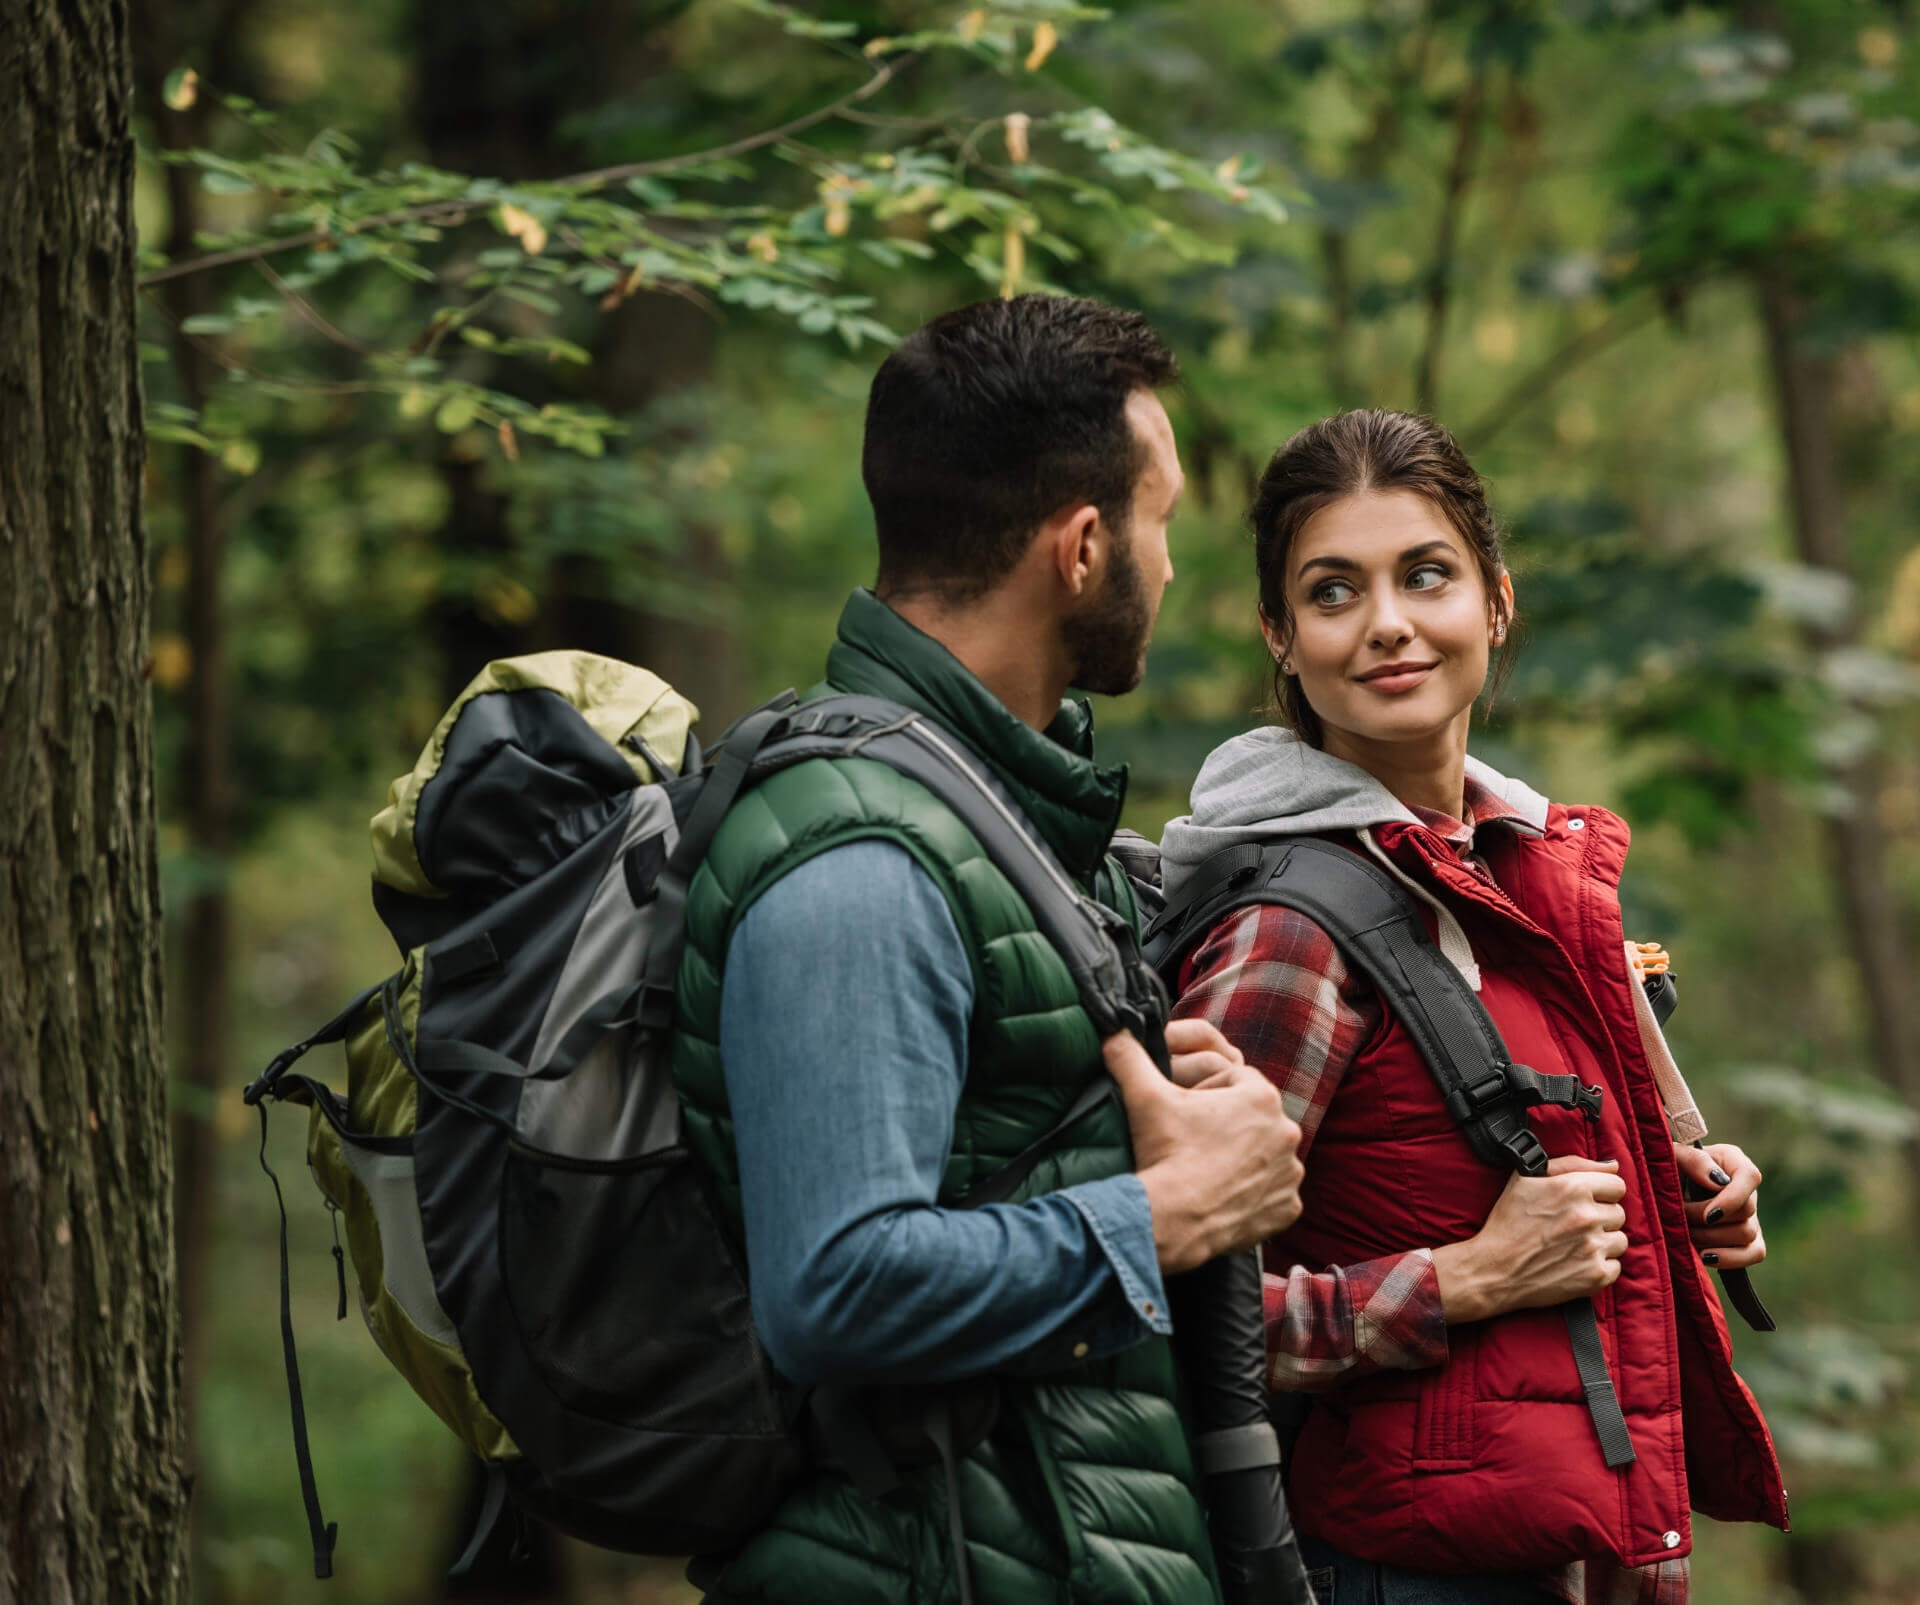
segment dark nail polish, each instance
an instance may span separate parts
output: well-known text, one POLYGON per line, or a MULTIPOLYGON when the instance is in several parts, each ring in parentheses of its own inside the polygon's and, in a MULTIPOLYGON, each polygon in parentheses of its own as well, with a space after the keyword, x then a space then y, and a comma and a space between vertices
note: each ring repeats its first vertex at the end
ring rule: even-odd
POLYGON ((1709 1251, 1703 1253, 1701 1257, 1706 1264, 1710 1266, 1717 1266, 1719 1262, 1719 1257, 1717 1253, 1709 1251))
POLYGON ((1716 1165, 1709 1171, 1709 1179, 1714 1185, 1723 1187, 1730 1184, 1731 1177, 1716 1165))
POLYGON ((1718 1222, 1723 1218, 1724 1210, 1718 1206, 1706 1212, 1705 1222, 1710 1225, 1718 1222))

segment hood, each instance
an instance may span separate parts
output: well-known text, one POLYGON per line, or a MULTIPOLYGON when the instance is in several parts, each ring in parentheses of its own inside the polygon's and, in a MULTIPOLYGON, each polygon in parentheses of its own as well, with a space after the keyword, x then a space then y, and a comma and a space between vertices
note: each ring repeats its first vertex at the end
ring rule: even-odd
MULTIPOLYGON (((1305 743, 1281 727, 1262 727, 1234 738, 1213 751, 1202 766, 1191 793, 1191 812, 1168 823, 1162 841, 1162 872, 1168 898, 1177 896, 1187 878, 1212 854, 1226 847, 1283 836, 1366 830, 1390 822, 1419 823, 1417 816, 1366 770, 1305 743)), ((1545 829, 1548 803, 1540 794, 1469 756, 1466 769, 1477 783, 1498 794, 1536 830, 1545 829)))

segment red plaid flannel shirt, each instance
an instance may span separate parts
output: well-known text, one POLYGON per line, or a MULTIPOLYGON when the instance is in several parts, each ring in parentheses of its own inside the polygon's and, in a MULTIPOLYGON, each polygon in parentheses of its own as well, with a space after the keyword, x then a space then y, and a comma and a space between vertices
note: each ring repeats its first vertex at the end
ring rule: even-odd
MULTIPOLYGON (((1322 928, 1293 910, 1268 905, 1250 908, 1216 928, 1188 960, 1175 1016, 1210 1020, 1282 1092, 1287 1111, 1302 1126, 1301 1156, 1309 1162, 1314 1135, 1347 1070, 1380 1021, 1381 1006, 1369 983, 1351 973, 1322 928)), ((1350 1378, 1385 1369, 1416 1369, 1446 1363, 1449 1346, 1432 1250, 1421 1249, 1315 1272, 1299 1265, 1264 1278, 1269 1387, 1276 1391, 1325 1391, 1350 1378)), ((1683 1557, 1628 1571, 1604 1560, 1577 1563, 1541 1579, 1542 1586, 1573 1605, 1686 1605, 1689 1565, 1683 1557)), ((1475 829, 1517 814, 1502 798, 1469 777, 1465 786, 1468 823, 1416 806, 1415 815, 1479 874, 1492 878, 1474 849, 1475 829)))

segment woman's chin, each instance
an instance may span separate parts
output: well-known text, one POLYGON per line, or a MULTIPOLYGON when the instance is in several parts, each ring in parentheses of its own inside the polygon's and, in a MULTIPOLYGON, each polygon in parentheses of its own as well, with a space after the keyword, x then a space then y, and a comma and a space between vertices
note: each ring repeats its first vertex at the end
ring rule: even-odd
POLYGON ((1330 718, 1323 714, 1322 721, 1329 731, 1337 730, 1355 742, 1371 746, 1422 745, 1452 737, 1459 728, 1461 714, 1472 707, 1435 706, 1425 698, 1411 698, 1403 702, 1342 709, 1340 717, 1330 718))

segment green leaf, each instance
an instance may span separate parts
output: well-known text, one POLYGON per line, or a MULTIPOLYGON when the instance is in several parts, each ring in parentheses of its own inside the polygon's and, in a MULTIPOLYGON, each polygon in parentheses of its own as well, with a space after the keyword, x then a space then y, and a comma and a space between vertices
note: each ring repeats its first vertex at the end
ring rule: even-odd
POLYGON ((209 170, 202 173, 201 187, 211 193, 232 195, 252 193, 257 187, 253 180, 239 174, 214 170, 209 170))
POLYGON ((442 433, 455 434, 473 423, 478 414, 479 404, 475 398, 465 395, 454 395, 442 402, 435 415, 435 425, 442 433))
POLYGON ((561 309, 559 303, 551 297, 521 286, 505 284, 498 292, 504 297, 550 315, 557 315, 561 309))
POLYGON ((232 333, 236 326, 236 320, 228 315, 207 313, 190 316, 182 321, 180 326, 183 332, 190 335, 222 335, 232 333))

